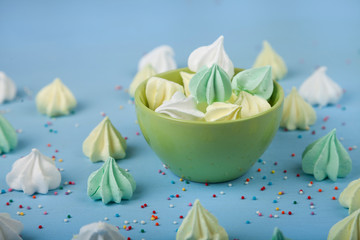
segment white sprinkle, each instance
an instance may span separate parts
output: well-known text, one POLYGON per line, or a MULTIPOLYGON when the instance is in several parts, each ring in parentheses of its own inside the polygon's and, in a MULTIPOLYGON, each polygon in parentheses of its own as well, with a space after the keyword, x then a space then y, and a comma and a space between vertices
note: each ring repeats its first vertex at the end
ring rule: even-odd
POLYGON ((71 190, 67 190, 67 193, 71 193, 71 190))
POLYGON ((76 123, 75 126, 77 129, 79 127, 79 123, 76 123))
POLYGON ((64 185, 68 185, 68 182, 64 182, 64 185))
POLYGON ((259 209, 257 212, 256 210, 256 214, 259 214, 260 213, 259 209))
POLYGON ((313 209, 316 207, 312 205, 311 204, 310 208, 313 209))
POLYGON ((224 192, 222 191, 219 192, 221 193, 219 194, 224 195, 224 192))
POLYGON ((127 169, 124 170, 127 172, 129 172, 129 170, 127 169))
POLYGON ((308 187, 312 187, 313 186, 310 182, 308 185, 308 187))
POLYGON ((40 208, 44 207, 42 205, 38 205, 38 208, 42 209, 40 208))
POLYGON ((63 168, 59 168, 60 173, 61 172, 65 170, 63 168))
POLYGON ((277 199, 280 199, 282 197, 278 196, 277 195, 277 199))
POLYGON ((230 183, 229 182, 228 187, 232 187, 232 183, 230 183))
POLYGON ((124 224, 128 224, 130 222, 126 220, 125 219, 124 224))
POLYGON ((170 208, 174 208, 174 205, 172 204, 169 205, 170 208))
POLYGON ((303 191, 299 191, 299 194, 303 194, 304 192, 303 191))
POLYGON ((357 149, 357 145, 355 145, 351 148, 356 149, 357 149))
POLYGON ((262 164, 265 165, 266 163, 266 161, 263 161, 262 164))
POLYGON ((110 219, 107 217, 105 217, 104 220, 107 221, 110 219))
POLYGON ((20 215, 20 212, 19 211, 15 214, 20 215))
POLYGON ((177 223, 177 221, 174 221, 173 224, 176 225, 177 223))
POLYGON ((138 221, 137 220, 133 220, 133 223, 137 223, 138 221))
POLYGON ((278 215, 274 215, 274 218, 278 218, 279 216, 278 215))
POLYGON ((253 175, 252 177, 251 175, 250 179, 254 179, 253 175))
POLYGON ((249 182, 248 183, 247 181, 243 184, 248 185, 249 182))
POLYGON ((147 223, 143 220, 142 219, 140 223, 143 225, 147 223))
POLYGON ((22 133, 24 131, 21 129, 17 129, 16 132, 18 133, 22 133))
POLYGON ((345 139, 342 137, 340 137, 339 140, 342 141, 345 139))
POLYGON ((68 219, 64 219, 64 221, 66 224, 69 220, 68 219))
POLYGON ((284 180, 287 180, 289 178, 286 176, 284 176, 284 180))

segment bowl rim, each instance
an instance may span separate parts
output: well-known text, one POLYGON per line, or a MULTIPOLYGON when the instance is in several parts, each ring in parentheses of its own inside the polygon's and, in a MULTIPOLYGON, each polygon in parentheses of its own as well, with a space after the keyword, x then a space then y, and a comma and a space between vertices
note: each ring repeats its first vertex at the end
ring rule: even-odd
MULTIPOLYGON (((211 125, 231 124, 248 121, 252 120, 252 119, 260 117, 274 111, 279 108, 280 108, 284 100, 284 92, 282 87, 277 81, 273 80, 273 82, 279 92, 279 98, 271 108, 263 112, 254 115, 250 117, 233 120, 225 120, 209 122, 205 121, 191 120, 187 120, 174 118, 154 111, 149 108, 141 101, 140 96, 141 96, 140 89, 144 88, 148 81, 152 77, 156 77, 163 78, 167 80, 172 81, 163 77, 167 75, 176 72, 180 72, 182 71, 187 72, 191 71, 187 68, 178 68, 173 70, 154 75, 145 80, 138 86, 135 92, 135 96, 134 98, 136 106, 153 115, 159 118, 180 123, 187 124, 211 125)), ((244 69, 236 68, 235 69, 242 70, 244 69)))

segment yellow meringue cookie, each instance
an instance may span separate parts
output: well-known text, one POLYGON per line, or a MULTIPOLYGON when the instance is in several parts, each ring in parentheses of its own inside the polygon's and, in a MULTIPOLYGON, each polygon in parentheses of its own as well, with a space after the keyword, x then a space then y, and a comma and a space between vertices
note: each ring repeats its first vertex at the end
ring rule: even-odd
POLYGON ((299 129, 308 130, 310 125, 314 124, 316 120, 316 113, 312 106, 309 104, 300 96, 295 87, 293 87, 289 95, 285 98, 282 118, 279 126, 289 129, 287 130, 292 130, 299 129))
POLYGON ((155 69, 153 68, 151 64, 148 64, 139 71, 135 76, 129 88, 129 94, 133 97, 134 97, 136 89, 142 82, 151 77, 155 75, 156 73, 155 69))
POLYGON ((183 93, 184 93, 184 90, 182 86, 174 82, 169 81, 165 79, 157 77, 151 77, 148 81, 147 83, 145 92, 148 103, 149 108, 153 110, 154 110, 160 106, 165 100, 169 100, 174 94, 175 92, 179 91, 183 93))
POLYGON ((257 114, 267 110, 271 108, 270 104, 263 98, 255 95, 253 95, 245 91, 241 91, 238 96, 237 98, 234 102, 234 104, 242 106, 241 107, 240 117, 243 118, 249 117, 257 114))
POLYGON ((51 117, 71 114, 69 113, 75 108, 77 103, 75 98, 69 89, 63 84, 59 78, 56 78, 53 82, 45 87, 37 94, 36 99, 37 108, 40 113, 45 114, 51 117))
POLYGON ((187 97, 191 95, 189 88, 189 84, 191 79, 195 74, 193 74, 181 71, 180 74, 182 78, 183 82, 184 92, 185 90, 185 96, 187 96, 187 97))
POLYGON ((279 80, 283 78, 286 74, 287 73, 287 69, 286 65, 284 61, 273 49, 270 44, 266 41, 264 41, 263 44, 263 49, 258 56, 253 66, 255 69, 255 67, 259 67, 269 65, 272 67, 272 79, 275 80, 279 80))
POLYGON ((240 118, 240 114, 241 108, 239 105, 229 103, 219 102, 214 102, 213 104, 209 105, 206 109, 205 117, 204 117, 206 121, 210 122, 215 121, 231 120, 235 120, 240 118))

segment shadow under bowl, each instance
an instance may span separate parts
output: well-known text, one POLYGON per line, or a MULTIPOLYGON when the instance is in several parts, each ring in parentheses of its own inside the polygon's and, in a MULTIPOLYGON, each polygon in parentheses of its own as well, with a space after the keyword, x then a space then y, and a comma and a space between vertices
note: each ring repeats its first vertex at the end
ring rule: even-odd
MULTIPOLYGON (((135 104, 138 122, 144 137, 149 145, 165 165, 175 174, 180 177, 191 181, 212 183, 233 180, 245 174, 263 154, 273 139, 278 129, 282 114, 282 110, 284 98, 284 93, 282 88, 278 83, 274 81, 274 90, 269 102, 272 107, 268 110, 248 118, 229 121, 208 122, 183 120, 172 118, 149 109, 145 94, 146 80, 137 89, 135 95, 135 104)), ((163 78, 183 85, 180 71, 191 72, 188 68, 183 68, 159 74, 155 76, 163 78)), ((243 70, 235 68, 235 74, 243 70)))

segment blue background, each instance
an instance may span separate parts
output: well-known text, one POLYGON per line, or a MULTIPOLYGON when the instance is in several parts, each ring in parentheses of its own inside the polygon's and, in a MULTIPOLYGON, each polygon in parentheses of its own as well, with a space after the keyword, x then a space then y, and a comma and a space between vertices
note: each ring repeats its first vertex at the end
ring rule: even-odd
POLYGON ((308 185, 314 178, 301 171, 301 153, 307 145, 335 128, 345 147, 359 146, 360 98, 358 93, 360 89, 360 1, 192 1, 0 1, 0 69, 15 81, 19 89, 17 100, 0 105, 0 110, 16 129, 23 130, 19 135, 19 146, 4 158, 0 158, 0 189, 7 189, 5 175, 10 171, 12 163, 35 147, 47 155, 62 158, 64 162, 55 161, 58 168, 63 168, 62 181, 74 181, 76 185, 64 186, 64 190, 51 191, 46 195, 37 195, 36 200, 17 191, 0 195, 0 212, 7 212, 24 223, 23 239, 69 239, 85 224, 109 218, 109 222, 122 228, 125 220, 130 221, 133 231, 120 230, 122 234, 133 239, 174 239, 181 222, 178 216, 185 215, 189 209, 188 204, 199 198, 204 207, 214 214, 227 231, 231 239, 270 239, 274 227, 278 226, 287 237, 294 239, 325 239, 331 226, 346 216, 348 211, 330 198, 337 197, 349 182, 360 177, 359 149, 348 152, 353 160, 353 170, 349 176, 334 183, 329 180, 308 185), (273 47, 284 59, 290 71, 280 83, 287 94, 293 85, 297 87, 320 65, 328 66, 328 75, 347 91, 338 105, 315 109, 319 118, 310 131, 285 132, 280 129, 271 145, 262 157, 266 164, 258 163, 244 176, 231 182, 233 187, 228 187, 228 183, 206 185, 197 183, 187 184, 164 168, 138 131, 134 106, 125 90, 129 85, 137 70, 137 63, 143 54, 162 44, 168 44, 174 48, 178 67, 185 67, 188 56, 194 48, 212 43, 220 35, 225 35, 225 49, 236 67, 248 68, 252 66, 264 40, 268 40, 273 47), (129 169, 137 183, 137 190, 131 200, 105 206, 100 202, 92 201, 86 194, 87 176, 100 167, 101 163, 92 164, 82 153, 82 142, 90 132, 102 119, 101 112, 106 113, 123 136, 128 136, 128 158, 117 161, 121 167, 129 169), (59 76, 73 92, 79 104, 74 115, 54 119, 50 119, 37 113, 34 99, 36 92, 59 76), (159 226, 150 220, 153 210, 157 211, 159 226), (292 216, 275 211, 276 206, 287 212, 292 211, 292 216), (18 209, 18 205, 31 206, 32 210, 18 209), (248 186, 244 184, 245 178, 253 177, 248 186), (131 223, 135 220, 145 220, 147 224, 131 223), (173 194, 180 194, 180 198, 166 199, 173 194), (63 222, 69 213, 72 217, 67 224, 63 222), (280 214, 279 218, 268 218, 269 214, 280 214), (17 216, 16 211, 23 211, 26 216, 17 216), (284 195, 277 199, 279 191, 285 191, 284 195), (15 201, 9 206, 4 204, 11 199, 15 201), (115 91, 117 85, 123 86, 123 90, 115 91), (51 121, 52 125, 45 128, 46 121, 51 121), (264 216, 258 217, 255 211, 260 211, 264 216), (325 116, 331 117, 327 122, 322 121, 325 116), (149 204, 147 208, 139 208, 144 203, 149 204), (303 196, 298 193, 299 189, 305 190, 303 196), (66 190, 72 190, 71 195, 65 195, 66 190), (310 202, 314 203, 315 208, 310 210, 310 202), (261 186, 266 186, 266 191, 260 191, 261 186), (40 230, 36 227, 40 224, 45 227, 40 230), (158 174, 160 168, 166 175, 158 174), (307 200, 308 195, 313 196, 312 200, 307 200), (36 208, 40 204, 44 205, 42 209, 36 208), (274 185, 268 186, 270 180, 274 185))

